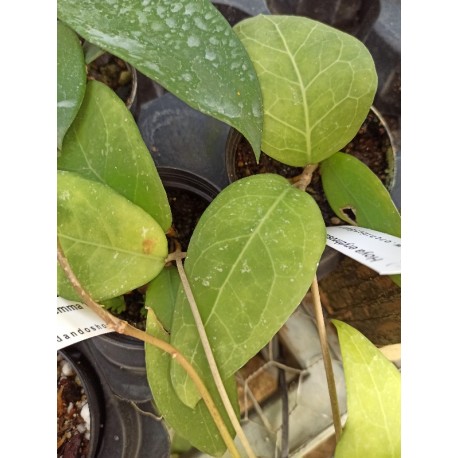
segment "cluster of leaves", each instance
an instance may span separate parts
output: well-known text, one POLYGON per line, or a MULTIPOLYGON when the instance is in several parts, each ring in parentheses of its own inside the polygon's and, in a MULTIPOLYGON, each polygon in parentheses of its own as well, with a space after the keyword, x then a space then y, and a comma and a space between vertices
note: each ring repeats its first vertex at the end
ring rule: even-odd
MULTIPOLYGON (((177 2, 144 0, 141 4, 99 0, 58 0, 58 236, 66 256, 84 287, 98 302, 118 301, 125 293, 147 284, 146 302, 150 309, 146 331, 176 346, 195 367, 212 394, 218 399, 189 306, 175 269, 165 266, 168 253, 166 234, 173 220, 161 180, 130 112, 112 90, 96 81, 86 82, 85 58, 79 37, 127 61, 193 107, 235 127, 249 140, 259 158, 260 150, 289 165, 321 164, 323 183, 330 202, 340 217, 339 209, 350 206, 358 217, 357 223, 399 236, 398 214, 382 184, 368 168, 337 151, 353 138, 368 112, 375 93, 377 80, 373 62, 366 48, 354 38, 304 17, 260 16, 242 21, 233 30, 208 0, 177 2)), ((234 373, 273 337, 309 289, 325 244, 325 227, 315 200, 279 176, 266 174, 239 180, 221 192, 202 216, 189 244, 185 268, 217 362, 233 404, 237 408, 234 373)), ((196 447, 212 455, 223 454, 225 447, 196 389, 180 366, 159 350, 147 344, 146 361, 149 382, 158 408, 169 424, 196 447)), ((63 272, 58 268, 58 294, 71 299, 77 299, 63 272)), ((216 403, 228 424, 223 407, 216 403)))

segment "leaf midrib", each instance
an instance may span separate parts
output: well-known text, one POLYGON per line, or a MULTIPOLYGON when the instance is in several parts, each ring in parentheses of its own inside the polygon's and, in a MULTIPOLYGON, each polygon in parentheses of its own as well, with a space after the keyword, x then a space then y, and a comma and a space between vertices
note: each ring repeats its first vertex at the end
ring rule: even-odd
POLYGON ((76 243, 80 243, 84 245, 91 246, 104 249, 111 251, 122 253, 132 256, 143 258, 150 260, 157 260, 163 262, 165 258, 157 255, 151 254, 145 254, 138 252, 116 247, 94 242, 92 242, 74 237, 69 236, 58 232, 58 236, 59 238, 75 242, 76 243))

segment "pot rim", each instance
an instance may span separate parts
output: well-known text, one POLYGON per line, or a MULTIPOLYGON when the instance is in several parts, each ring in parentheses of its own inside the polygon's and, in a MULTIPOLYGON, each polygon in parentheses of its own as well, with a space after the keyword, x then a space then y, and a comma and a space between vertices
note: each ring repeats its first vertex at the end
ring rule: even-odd
POLYGON ((57 351, 72 367, 80 380, 84 391, 87 397, 87 403, 89 407, 90 421, 90 433, 88 458, 95 458, 100 444, 101 428, 103 421, 104 412, 102 404, 103 397, 101 385, 95 370, 83 354, 71 346, 60 349, 57 351))

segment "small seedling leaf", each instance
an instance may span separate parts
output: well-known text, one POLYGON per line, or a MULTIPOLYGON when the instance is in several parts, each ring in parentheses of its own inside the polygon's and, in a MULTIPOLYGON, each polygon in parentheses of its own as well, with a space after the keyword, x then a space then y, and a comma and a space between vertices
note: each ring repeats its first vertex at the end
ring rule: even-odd
MULTIPOLYGON (((164 266, 168 251, 167 240, 163 231, 157 222, 146 212, 105 185, 82 177, 72 172, 58 171, 57 179, 57 234, 63 250, 77 278, 95 300, 101 301, 121 295, 147 283, 160 273, 164 266)), ((62 269, 58 265, 58 295, 67 299, 79 299, 67 279, 62 269)))
POLYGON ((347 406, 348 418, 337 446, 334 458, 397 458, 401 456, 401 378, 400 373, 394 365, 364 336, 358 331, 349 325, 337 320, 331 320, 337 329, 342 354, 347 392, 347 406))

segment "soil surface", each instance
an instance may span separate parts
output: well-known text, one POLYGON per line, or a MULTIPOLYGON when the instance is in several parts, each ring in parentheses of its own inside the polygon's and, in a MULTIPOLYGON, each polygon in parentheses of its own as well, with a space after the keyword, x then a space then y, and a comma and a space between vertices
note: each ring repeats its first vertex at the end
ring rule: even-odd
MULTIPOLYGON (((387 157, 391 144, 385 128, 374 113, 370 111, 366 119, 353 140, 340 151, 356 157, 369 167, 381 180, 388 189, 391 178, 387 157)), ((275 173, 290 179, 300 174, 303 169, 286 165, 272 158, 261 152, 259 163, 257 163, 252 149, 246 138, 242 137, 235 152, 235 175, 237 179, 260 173, 275 173)), ((318 169, 314 174, 311 182, 307 190, 315 199, 321 210, 326 226, 344 224, 333 212, 325 196, 318 169)))
POLYGON ((176 233, 175 237, 180 243, 182 251, 187 251, 190 239, 195 228, 202 214, 208 206, 209 202, 199 195, 184 189, 170 188, 166 190, 173 217, 173 227, 176 233))
POLYGON ((96 59, 87 66, 88 79, 96 80, 105 84, 115 91, 120 98, 125 102, 127 102, 132 90, 132 71, 123 60, 108 53, 105 53, 96 59))
POLYGON ((70 363, 58 353, 57 356, 57 458, 88 458, 90 433, 88 403, 86 394, 82 385, 81 381, 70 363))

